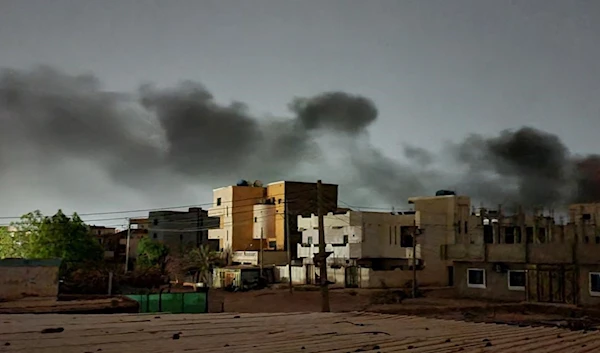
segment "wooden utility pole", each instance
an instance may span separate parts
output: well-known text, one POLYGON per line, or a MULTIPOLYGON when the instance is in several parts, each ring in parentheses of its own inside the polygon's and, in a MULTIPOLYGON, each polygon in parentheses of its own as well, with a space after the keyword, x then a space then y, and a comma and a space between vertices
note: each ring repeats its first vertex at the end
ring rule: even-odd
POLYGON ((289 211, 288 200, 286 200, 284 205, 285 209, 285 222, 286 232, 285 230, 286 240, 287 253, 288 271, 289 291, 291 295, 293 292, 292 278, 291 247, 291 242, 290 238, 291 234, 290 231, 289 216, 289 211))
POLYGON ((326 251, 325 236, 323 206, 323 193, 322 180, 317 181, 318 223, 319 239, 320 278, 322 302, 322 312, 329 312, 330 308, 328 288, 326 258, 327 260, 326 251))
POLYGON ((260 240, 260 260, 259 258, 260 265, 260 275, 262 278, 263 274, 263 264, 264 260, 263 251, 263 239, 264 235, 263 231, 263 227, 261 227, 260 240))
POLYGON ((127 219, 128 223, 128 227, 126 243, 126 252, 125 269, 125 273, 127 273, 129 268, 129 256, 130 248, 131 228, 131 219, 129 218, 127 219))
POLYGON ((417 265, 416 261, 417 259, 416 255, 417 243, 416 221, 413 221, 413 228, 412 226, 411 231, 413 242, 413 262, 412 267, 413 271, 412 292, 412 297, 415 298, 417 297, 417 265))

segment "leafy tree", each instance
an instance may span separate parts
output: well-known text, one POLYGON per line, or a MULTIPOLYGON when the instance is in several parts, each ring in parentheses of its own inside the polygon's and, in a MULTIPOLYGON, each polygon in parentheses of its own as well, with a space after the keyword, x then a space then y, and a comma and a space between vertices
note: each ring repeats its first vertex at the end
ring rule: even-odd
POLYGON ((54 216, 48 217, 43 216, 38 210, 22 216, 20 221, 13 223, 14 232, 10 232, 10 239, 2 237, 7 240, 6 253, 0 254, 5 257, 12 251, 13 255, 26 258, 59 258, 68 263, 94 261, 101 260, 103 256, 103 249, 77 214, 69 218, 60 209, 54 216))
POLYGON ((195 281, 198 282, 209 283, 213 267, 219 263, 221 259, 218 253, 210 249, 210 247, 205 245, 194 249, 187 253, 184 260, 186 271, 194 273, 195 281))
POLYGON ((160 242, 154 241, 144 236, 140 241, 137 248, 137 265, 143 268, 148 268, 157 267, 161 270, 161 274, 165 272, 168 260, 169 250, 167 246, 160 242))
POLYGON ((0 227, 0 258, 23 258, 25 255, 25 246, 22 241, 15 237, 18 236, 7 227, 0 227))

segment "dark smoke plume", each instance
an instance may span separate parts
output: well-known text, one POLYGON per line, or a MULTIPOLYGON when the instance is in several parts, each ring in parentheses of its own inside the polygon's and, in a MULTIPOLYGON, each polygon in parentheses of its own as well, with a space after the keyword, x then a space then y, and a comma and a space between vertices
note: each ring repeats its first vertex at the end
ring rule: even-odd
MULTIPOLYGON (((0 74, 0 187, 11 187, 3 177, 8 173, 32 173, 46 175, 67 161, 85 161, 94 165, 117 185, 145 192, 185 193, 184 185, 204 185, 211 188, 230 184, 241 178, 256 178, 265 180, 294 179, 299 175, 342 184, 342 199, 351 200, 356 192, 363 190, 355 199, 360 204, 404 204, 409 196, 433 194, 437 189, 452 189, 487 203, 522 204, 526 206, 551 205, 578 201, 600 201, 600 156, 572 156, 557 136, 527 127, 514 131, 503 131, 497 136, 471 135, 463 141, 452 145, 451 153, 435 153, 416 146, 405 146, 401 152, 406 162, 400 162, 372 145, 369 139, 368 128, 376 121, 378 114, 375 104, 367 98, 342 92, 325 92, 313 97, 293 99, 290 105, 291 116, 273 120, 252 116, 244 103, 220 104, 200 83, 188 82, 166 89, 144 84, 135 95, 105 93, 98 79, 90 75, 72 76, 47 67, 28 71, 3 70, 0 74), (321 145, 319 138, 333 139, 338 155, 321 145)), ((51 189, 62 183, 72 184, 72 180, 47 180, 51 189)), ((85 178, 75 177, 81 185, 85 178)), ((84 185, 91 190, 95 185, 84 185)))

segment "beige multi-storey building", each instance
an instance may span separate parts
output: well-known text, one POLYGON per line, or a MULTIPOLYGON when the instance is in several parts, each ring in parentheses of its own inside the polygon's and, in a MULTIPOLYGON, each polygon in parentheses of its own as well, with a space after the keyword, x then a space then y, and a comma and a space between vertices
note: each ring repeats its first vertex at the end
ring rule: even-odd
MULTIPOLYGON (((424 286, 444 286, 453 284, 453 272, 452 262, 444 257, 445 245, 454 243, 458 230, 455 224, 462 223, 469 215, 469 199, 463 196, 449 195, 416 197, 407 200, 414 206, 414 210, 406 212, 364 212, 347 210, 342 213, 330 213, 324 217, 324 224, 326 251, 331 253, 327 260, 328 266, 328 281, 348 287, 403 287, 413 282, 413 265, 417 272, 417 282, 424 286), (414 235, 417 241, 413 245, 414 235)), ((295 282, 313 283, 319 271, 313 264, 313 257, 318 251, 318 219, 314 214, 310 217, 298 217, 298 225, 303 234, 302 243, 298 245, 298 256, 302 258, 305 269, 297 273, 297 278, 291 278, 295 282)))
POLYGON ((503 300, 563 303, 591 305, 600 303, 600 226, 597 222, 600 217, 600 204, 579 204, 569 206, 569 218, 567 223, 557 222, 552 215, 537 211, 531 213, 521 212, 506 215, 502 210, 474 212, 468 217, 467 233, 457 237, 455 243, 446 246, 445 257, 454 262, 457 292, 460 296, 503 300))
MULTIPOLYGON (((248 259, 248 263, 256 264, 259 257, 258 251, 277 251, 281 252, 287 250, 287 237, 290 237, 291 251, 295 253, 296 245, 300 240, 300 233, 297 229, 296 215, 309 215, 317 210, 317 183, 285 181, 276 182, 265 185, 258 181, 251 183, 242 180, 237 185, 220 188, 213 190, 213 206, 208 211, 208 217, 220 217, 220 225, 218 229, 209 229, 207 238, 218 240, 221 251, 231 253, 233 258, 248 259), (286 228, 286 211, 289 216, 289 235, 286 228)), ((323 203, 325 211, 333 211, 337 206, 338 185, 323 184, 323 203)), ((277 259, 286 259, 284 254, 277 259)), ((267 257, 273 256, 270 252, 267 257)))

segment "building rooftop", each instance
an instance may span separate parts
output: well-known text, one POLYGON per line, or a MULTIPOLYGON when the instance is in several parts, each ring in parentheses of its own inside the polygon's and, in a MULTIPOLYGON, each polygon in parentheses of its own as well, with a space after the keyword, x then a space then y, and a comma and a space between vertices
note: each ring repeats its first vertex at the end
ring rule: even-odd
POLYGON ((497 352, 592 352, 600 350, 600 332, 568 331, 563 329, 542 327, 526 327, 454 321, 405 316, 359 313, 298 313, 242 314, 225 313, 221 314, 172 315, 167 314, 77 315, 5 315, 0 330, 0 341, 3 351, 40 352, 183 352, 359 352, 497 352), (46 329, 55 329, 48 333, 41 333, 46 329))

